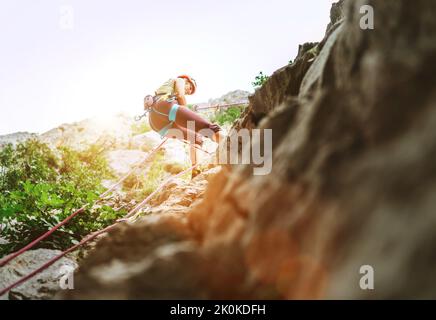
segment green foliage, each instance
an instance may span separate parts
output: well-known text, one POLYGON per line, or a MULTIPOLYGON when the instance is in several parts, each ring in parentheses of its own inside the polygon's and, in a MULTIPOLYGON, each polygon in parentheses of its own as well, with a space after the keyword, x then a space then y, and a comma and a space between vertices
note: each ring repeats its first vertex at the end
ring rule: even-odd
POLYGON ((133 135, 137 135, 145 133, 151 131, 151 129, 147 121, 141 121, 140 122, 136 122, 132 124, 131 130, 133 135))
POLYGON ((147 173, 144 175, 142 192, 143 196, 147 196, 157 189, 157 188, 161 182, 165 174, 165 172, 164 167, 162 163, 162 159, 159 159, 159 154, 156 159, 154 161, 147 173))
POLYGON ((232 107, 225 109, 219 111, 215 116, 212 122, 217 122, 219 125, 232 124, 236 121, 235 120, 239 119, 243 111, 244 107, 245 106, 232 106, 232 107))
POLYGON ((316 57, 319 53, 319 49, 318 45, 314 45, 309 51, 308 49, 308 53, 311 55, 313 56, 311 57, 316 57))
POLYGON ((252 83, 254 89, 257 89, 261 87, 269 78, 269 76, 265 75, 262 71, 255 77, 255 81, 253 82, 252 83))
POLYGON ((154 157, 152 162, 148 170, 140 176, 131 175, 123 184, 124 189, 131 190, 134 198, 137 200, 143 200, 147 196, 157 189, 160 184, 166 175, 165 166, 163 162, 164 155, 158 152, 154 157))
POLYGON ((14 190, 18 188, 21 182, 28 180, 32 183, 38 183, 44 181, 48 181, 55 182, 57 175, 56 171, 59 167, 59 162, 56 156, 51 151, 47 145, 43 144, 37 140, 29 140, 29 142, 25 144, 18 144, 15 149, 11 144, 4 147, 0 153, 0 191, 14 190))
MULTIPOLYGON (((8 243, 0 247, 0 257, 22 247, 48 230, 70 215, 73 211, 96 200, 103 189, 101 185, 102 180, 112 177, 102 153, 102 146, 94 145, 85 150, 80 152, 63 147, 53 151, 46 145, 36 140, 29 140, 14 147, 9 145, 0 150, 0 222, 3 227, 2 236, 8 243)), ((83 212, 78 215, 46 239, 39 243, 35 248, 65 249, 81 240, 84 236, 108 225, 124 213, 115 211, 111 208, 103 205, 91 205, 83 212)))

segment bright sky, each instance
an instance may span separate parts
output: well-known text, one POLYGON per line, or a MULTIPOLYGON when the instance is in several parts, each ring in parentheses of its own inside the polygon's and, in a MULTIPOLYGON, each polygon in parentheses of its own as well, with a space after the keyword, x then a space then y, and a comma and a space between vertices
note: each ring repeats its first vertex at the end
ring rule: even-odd
POLYGON ((203 102, 237 89, 253 91, 251 83, 260 70, 269 75, 296 56, 298 45, 310 41, 321 41, 328 23, 332 0, 222 0, 218 1, 202 0, 29 0, 0 1, 0 135, 18 131, 43 132, 64 123, 82 120, 89 117, 122 112, 133 114, 141 114, 143 97, 156 89, 167 79, 184 73, 192 75, 199 85, 197 93, 188 98, 188 103, 203 102))

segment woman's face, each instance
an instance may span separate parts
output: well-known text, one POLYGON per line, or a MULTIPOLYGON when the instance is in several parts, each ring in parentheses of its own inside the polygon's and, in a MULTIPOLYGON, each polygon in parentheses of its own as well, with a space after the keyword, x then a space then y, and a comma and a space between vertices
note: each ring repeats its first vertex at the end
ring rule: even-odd
POLYGON ((193 91, 193 88, 190 82, 186 80, 185 81, 185 94, 187 95, 191 95, 193 91))

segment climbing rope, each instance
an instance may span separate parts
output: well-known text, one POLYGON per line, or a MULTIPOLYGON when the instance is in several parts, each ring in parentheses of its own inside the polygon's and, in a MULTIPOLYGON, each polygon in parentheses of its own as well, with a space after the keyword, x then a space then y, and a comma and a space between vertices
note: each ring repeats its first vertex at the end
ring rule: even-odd
POLYGON ((197 163, 189 168, 184 170, 176 175, 169 178, 165 181, 153 192, 149 196, 127 213, 127 215, 122 219, 117 220, 115 223, 99 231, 90 234, 84 238, 77 244, 69 248, 58 255, 51 259, 40 267, 29 274, 18 280, 12 284, 0 291, 0 297, 6 293, 17 286, 25 282, 37 274, 49 267, 67 254, 75 250, 86 243, 100 235, 107 232, 113 228, 121 222, 127 221, 131 217, 136 218, 135 214, 159 191, 166 185, 173 180, 182 175, 185 174, 200 165, 200 163, 197 163))
MULTIPOLYGON (((178 177, 183 175, 199 166, 202 163, 200 162, 184 170, 176 175, 170 177, 166 180, 155 190, 140 203, 127 213, 125 217, 116 221, 115 223, 99 231, 90 234, 81 240, 78 244, 74 245, 53 258, 34 271, 13 283, 0 291, 0 297, 12 289, 28 280, 37 274, 49 267, 67 254, 75 250, 81 246, 97 237, 97 236, 107 232, 121 222, 128 221, 131 217, 133 221, 138 217, 139 211, 147 202, 165 186, 170 182, 178 177)), ((84 210, 84 207, 75 212, 66 219, 43 235, 28 245, 11 256, 9 256, 1 262, 1 266, 20 255, 40 241, 48 236, 56 230, 62 225, 68 222, 71 218, 84 210)), ((128 174, 121 179, 103 194, 108 194, 108 191, 114 189, 132 173, 135 169, 134 167, 128 174)), ((153 150, 141 164, 147 161, 151 155, 157 151, 167 140, 166 138, 164 141, 153 150)))
MULTIPOLYGON (((140 209, 156 194, 164 187, 170 182, 178 177, 183 175, 199 166, 202 163, 196 163, 198 164, 194 165, 187 169, 175 175, 170 177, 165 181, 140 203, 133 209, 122 219, 118 220, 119 222, 128 220, 130 218, 140 209)), ((135 220, 135 216, 134 216, 132 220, 135 220)))
MULTIPOLYGON (((49 236, 61 227, 69 222, 73 218, 84 211, 89 204, 87 204, 82 207, 74 212, 58 224, 36 239, 18 251, 7 256, 4 259, 0 260, 0 267, 1 267, 25 252, 49 236)), ((134 166, 129 172, 102 194, 99 197, 95 204, 99 203, 101 201, 111 192, 123 182, 139 167, 143 164, 147 162, 163 145, 168 139, 167 138, 164 140, 148 154, 144 160, 134 166)))
POLYGON ((203 152, 209 155, 213 155, 214 153, 215 152, 210 152, 202 148, 195 144, 190 142, 187 140, 180 140, 180 139, 178 140, 190 146, 194 147, 194 148, 203 152))
POLYGON ((43 265, 26 276, 22 278, 0 291, 0 296, 5 294, 12 289, 21 284, 25 282, 37 274, 49 267, 64 256, 69 253, 101 234, 106 232, 113 228, 117 224, 113 224, 101 230, 91 234, 86 237, 81 241, 77 244, 64 251, 60 254, 47 262, 43 265))

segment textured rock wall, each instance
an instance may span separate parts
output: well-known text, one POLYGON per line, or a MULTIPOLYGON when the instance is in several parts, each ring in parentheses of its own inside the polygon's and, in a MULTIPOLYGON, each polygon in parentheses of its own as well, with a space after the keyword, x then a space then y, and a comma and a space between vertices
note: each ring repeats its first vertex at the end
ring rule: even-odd
MULTIPOLYGON (((0 300, 10 300, 49 299, 53 297, 55 293, 59 290, 61 285, 68 285, 74 287, 74 283, 69 284, 67 281, 69 275, 77 266, 74 256, 61 258, 51 266, 22 284, 14 288, 4 295, 0 296, 0 300)), ((42 249, 38 249, 25 252, 5 266, 0 269, 0 288, 5 288, 16 281, 29 274, 41 266, 43 261, 45 262, 55 257, 62 252, 58 250, 42 249)))

